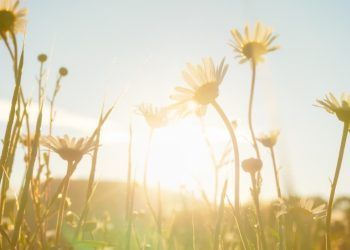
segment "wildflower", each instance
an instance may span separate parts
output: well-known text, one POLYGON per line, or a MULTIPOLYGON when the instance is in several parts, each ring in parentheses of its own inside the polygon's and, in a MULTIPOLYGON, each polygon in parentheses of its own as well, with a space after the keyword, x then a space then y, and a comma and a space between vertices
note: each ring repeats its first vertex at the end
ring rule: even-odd
POLYGON ((29 139, 28 137, 29 136, 24 134, 19 137, 19 141, 23 146, 28 147, 33 145, 34 143, 35 135, 30 135, 29 139))
POLYGON ((261 143, 266 147, 270 148, 274 147, 277 141, 278 137, 280 133, 280 131, 278 130, 273 130, 266 134, 262 134, 257 140, 261 143))
POLYGON ((231 33, 234 39, 234 41, 230 44, 238 54, 236 57, 240 59, 239 63, 244 63, 250 60, 254 63, 263 62, 263 56, 268 53, 278 49, 280 46, 276 46, 270 47, 271 43, 278 37, 276 35, 272 35, 272 31, 264 26, 259 22, 257 22, 254 31, 254 35, 250 34, 248 24, 245 28, 245 33, 243 37, 240 32, 236 29, 232 29, 231 33))
POLYGON ((316 207, 314 207, 314 201, 310 199, 307 199, 303 198, 295 205, 289 206, 284 202, 286 201, 281 200, 282 204, 282 206, 281 210, 278 214, 277 216, 281 216, 282 215, 287 214, 292 217, 294 221, 300 224, 306 224, 310 223, 314 220, 317 220, 325 217, 326 215, 326 204, 322 204, 316 207))
POLYGON ((0 0, 0 33, 2 37, 6 36, 7 32, 14 32, 12 33, 24 32, 26 22, 25 17, 27 13, 27 9, 19 9, 19 0, 0 0))
POLYGON ((45 54, 39 54, 37 58, 39 62, 44 63, 47 59, 47 55, 45 54))
POLYGON ((71 138, 66 135, 62 137, 58 137, 50 136, 42 137, 40 141, 43 146, 48 148, 59 154, 61 158, 69 162, 79 162, 84 155, 92 151, 96 147, 96 142, 89 138, 80 138, 78 139, 73 137, 71 138))
POLYGON ((61 67, 59 70, 60 77, 61 75, 62 77, 67 75, 68 73, 68 69, 64 67, 61 67))
POLYGON ((167 108, 161 107, 163 108, 158 108, 153 106, 150 104, 142 104, 137 107, 136 113, 143 116, 145 119, 148 125, 153 129, 154 129, 166 126, 168 122, 168 112, 167 108))
POLYGON ((340 97, 340 99, 338 99, 331 93, 330 93, 322 100, 317 100, 317 104, 328 112, 337 116, 340 121, 345 122, 350 122, 350 94, 346 93, 343 93, 340 97))
POLYGON ((245 160, 242 162, 242 167, 244 171, 250 173, 250 174, 254 174, 259 171, 261 170, 263 164, 261 160, 254 158, 250 158, 245 160))
POLYGON ((215 67, 212 58, 206 58, 202 60, 203 64, 195 66, 191 64, 187 64, 187 69, 182 72, 183 77, 186 82, 189 86, 189 88, 181 87, 176 87, 175 89, 176 93, 170 96, 170 98, 177 102, 170 107, 176 108, 180 115, 185 116, 193 112, 194 112, 198 115, 204 115, 206 110, 207 105, 215 101, 219 94, 219 87, 227 71, 228 67, 225 63, 225 59, 222 60, 219 66, 215 67))

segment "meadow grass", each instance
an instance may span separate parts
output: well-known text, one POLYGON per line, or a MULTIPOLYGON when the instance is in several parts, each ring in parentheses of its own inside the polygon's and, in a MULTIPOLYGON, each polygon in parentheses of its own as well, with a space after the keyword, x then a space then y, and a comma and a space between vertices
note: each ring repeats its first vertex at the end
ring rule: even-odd
POLYGON ((39 69, 38 86, 38 115, 28 112, 32 100, 22 89, 22 73, 25 68, 24 62, 25 50, 23 34, 26 22, 26 12, 16 0, 0 0, 0 36, 5 48, 3 52, 10 54, 14 82, 11 106, 2 136, 0 163, 0 249, 7 249, 180 249, 203 249, 226 250, 230 249, 265 250, 350 249, 350 198, 344 197, 336 199, 336 187, 344 155, 350 120, 350 94, 343 94, 339 99, 330 93, 323 99, 317 100, 317 105, 336 116, 343 126, 342 138, 328 202, 316 197, 306 199, 282 193, 277 157, 275 152, 279 131, 275 130, 260 136, 256 136, 253 120, 254 91, 258 69, 266 56, 280 47, 272 45, 277 38, 270 29, 258 22, 252 31, 247 25, 242 34, 236 29, 231 30, 233 40, 230 44, 240 62, 249 64, 252 76, 249 95, 247 117, 254 156, 241 160, 235 125, 218 103, 219 89, 229 69, 224 58, 217 66, 211 58, 206 58, 198 65, 188 64, 182 73, 186 86, 177 86, 171 98, 173 102, 163 107, 156 107, 151 104, 141 104, 134 112, 144 117, 150 132, 144 162, 143 183, 137 183, 137 169, 133 163, 134 130, 132 123, 129 128, 128 158, 126 183, 122 185, 123 192, 100 207, 95 201, 96 193, 101 192, 95 177, 98 166, 98 153, 104 148, 101 144, 101 133, 115 106, 111 106, 106 112, 103 107, 95 129, 87 137, 77 138, 70 135, 58 136, 53 135, 55 120, 56 100, 61 92, 62 83, 69 70, 63 66, 59 69, 51 98, 47 98, 45 79, 47 54, 38 54, 39 69), (203 122, 201 129, 213 164, 214 196, 212 200, 202 188, 200 198, 184 190, 176 194, 163 190, 160 183, 153 189, 148 185, 149 163, 150 154, 158 154, 151 150, 153 135, 157 130, 192 114, 202 121, 210 107, 215 110, 227 129, 227 139, 229 147, 219 158, 215 155, 215 144, 211 143, 203 122), (259 146, 265 147, 270 153, 276 189, 276 199, 268 203, 260 200, 263 182, 261 172, 264 164, 259 146), (20 142, 24 147, 26 154, 24 161, 26 171, 16 199, 7 196, 20 142), (91 161, 88 180, 76 199, 70 199, 76 191, 70 188, 71 180, 83 157, 90 157, 91 161), (241 204, 240 169, 251 178, 251 203, 241 204), (219 185, 219 170, 224 165, 234 168, 233 199, 228 194, 229 184, 227 175, 223 185, 219 185), (53 180, 51 170, 57 167, 50 160, 52 154, 57 154, 66 166, 66 173, 62 179, 53 180), (43 109, 49 107, 49 128, 47 134, 43 133, 43 109), (332 220, 332 211, 342 214, 343 221, 332 220), (31 129, 29 119, 35 115, 35 128, 31 129), (118 204, 111 208, 114 200, 118 204))

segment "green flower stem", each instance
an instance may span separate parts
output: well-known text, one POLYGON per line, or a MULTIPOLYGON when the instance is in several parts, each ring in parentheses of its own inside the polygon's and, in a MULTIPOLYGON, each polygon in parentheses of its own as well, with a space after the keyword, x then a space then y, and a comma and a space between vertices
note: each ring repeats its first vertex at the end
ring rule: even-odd
POLYGON ((282 199, 282 195, 280 185, 279 176, 279 172, 277 168, 276 160, 275 156, 274 149, 273 147, 270 147, 271 158, 272 160, 274 172, 275 177, 275 181, 276 185, 277 195, 279 199, 282 199))
POLYGON ((58 246, 60 242, 62 228, 64 217, 64 212, 67 194, 70 180, 69 176, 70 177, 71 176, 73 171, 74 171, 74 165, 72 161, 68 162, 66 177, 68 177, 68 178, 64 178, 64 182, 63 189, 61 195, 61 201, 58 212, 58 217, 56 227, 56 235, 55 240, 56 246, 58 246))
POLYGON ((235 134, 231 123, 222 109, 218 103, 215 100, 211 103, 225 124, 226 127, 230 135, 234 151, 235 169, 235 191, 234 189, 235 197, 235 210, 238 216, 240 215, 240 168, 239 151, 237 139, 235 134))
MULTIPOLYGON (((260 241, 259 245, 261 244, 261 249, 263 250, 267 250, 266 239, 265 240, 264 230, 263 226, 261 213, 260 209, 259 196, 260 191, 259 193, 258 185, 257 183, 255 174, 251 173, 252 188, 251 191, 255 207, 258 221, 258 229, 260 241)), ((258 248, 259 250, 260 248, 260 247, 258 248)))
POLYGON ((332 210, 335 193, 336 187, 338 180, 342 163, 342 158, 343 160, 344 153, 347 137, 349 125, 349 121, 345 121, 344 124, 341 142, 338 157, 335 174, 333 180, 331 184, 331 190, 327 209, 326 224, 326 242, 327 250, 331 250, 331 231, 330 233, 331 220, 332 210))
MULTIPOLYGON (((282 195, 280 186, 279 175, 279 170, 278 172, 276 161, 274 149, 273 147, 270 147, 270 152, 273 165, 274 172, 275 178, 276 187, 278 199, 282 199, 282 195)), ((285 245, 284 228, 284 215, 280 216, 278 220, 279 234, 279 239, 280 243, 279 245, 279 249, 283 250, 285 245)))
POLYGON ((260 159, 260 154, 256 138, 255 133, 253 128, 252 119, 253 100, 254 98, 255 81, 256 75, 256 62, 252 61, 252 76, 250 94, 249 100, 248 117, 249 128, 251 135, 252 139, 254 148, 255 149, 257 158, 260 159))

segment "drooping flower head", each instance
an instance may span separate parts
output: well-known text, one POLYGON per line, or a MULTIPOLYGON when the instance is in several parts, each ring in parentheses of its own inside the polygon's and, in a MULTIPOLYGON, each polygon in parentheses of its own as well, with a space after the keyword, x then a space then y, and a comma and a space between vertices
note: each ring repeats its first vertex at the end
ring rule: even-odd
POLYGON ((280 46, 271 46, 272 42, 278 37, 276 35, 272 35, 271 29, 265 27, 259 22, 257 22, 254 31, 251 33, 248 26, 246 24, 243 37, 240 32, 236 29, 232 29, 231 33, 234 39, 230 44, 238 54, 236 57, 240 59, 239 63, 244 63, 248 61, 255 63, 263 62, 264 59, 263 56, 268 53, 278 49, 280 46))
POLYGON ((18 0, 0 0, 0 33, 2 36, 6 36, 8 32, 18 33, 19 32, 24 32, 25 30, 26 21, 25 17, 27 13, 27 9, 20 9, 19 6, 20 1, 18 0))
POLYGON ((143 116, 145 119, 148 125, 153 129, 163 127, 167 125, 169 120, 168 113, 168 109, 164 107, 160 108, 155 107, 150 104, 142 104, 137 107, 136 113, 143 116))
POLYGON ((28 135, 24 134, 19 137, 19 141, 23 146, 27 147, 31 147, 34 143, 35 135, 30 135, 30 138, 28 135))
POLYGON ((298 203, 293 202, 289 205, 286 201, 280 200, 281 204, 281 209, 277 216, 286 215, 290 216, 292 220, 301 225, 309 224, 314 220, 323 219, 326 215, 326 204, 322 204, 315 207, 314 206, 315 201, 311 199, 301 198, 298 203))
POLYGON ((350 122, 350 94, 346 93, 341 94, 339 101, 332 93, 330 93, 322 100, 317 100, 317 102, 318 106, 323 108, 328 112, 337 116, 340 121, 345 122, 350 122))
POLYGON ((189 114, 194 112, 198 115, 203 115, 206 110, 206 106, 214 101, 218 97, 219 93, 219 86, 223 80, 228 68, 228 64, 225 64, 225 59, 223 59, 219 65, 215 67, 212 58, 206 58, 202 60, 202 65, 197 65, 187 64, 187 68, 182 73, 184 80, 188 84, 188 88, 182 87, 179 86, 175 88, 176 93, 170 96, 170 98, 177 102, 170 107, 176 108, 179 114, 185 116, 189 114))
POLYGON ((40 141, 41 145, 55 152, 63 159, 69 162, 79 162, 84 155, 92 151, 96 146, 96 142, 90 138, 81 138, 69 137, 65 134, 63 137, 59 137, 49 136, 42 137, 40 141))
POLYGON ((256 139, 266 147, 270 148, 274 147, 277 141, 278 137, 280 133, 280 131, 278 130, 273 130, 266 134, 262 134, 256 139))
POLYGON ((259 159, 253 158, 249 158, 243 161, 242 162, 242 167, 244 171, 250 173, 252 175, 253 175, 261 170, 263 165, 262 161, 259 159))

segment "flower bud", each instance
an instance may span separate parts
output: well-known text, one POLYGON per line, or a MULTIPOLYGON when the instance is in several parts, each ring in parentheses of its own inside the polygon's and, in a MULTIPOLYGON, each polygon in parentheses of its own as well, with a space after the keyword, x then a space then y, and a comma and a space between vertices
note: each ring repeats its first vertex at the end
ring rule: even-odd
POLYGON ((261 170, 263 164, 261 160, 254 158, 250 158, 245 160, 242 162, 242 167, 244 171, 250 173, 250 174, 254 174, 259 171, 261 170))
POLYGON ((45 54, 39 54, 37 58, 39 62, 44 63, 47 59, 47 55, 45 54))
POLYGON ((62 66, 59 70, 59 74, 62 76, 66 76, 68 73, 68 72, 67 68, 63 67, 62 66))

